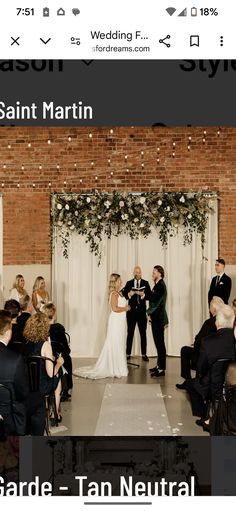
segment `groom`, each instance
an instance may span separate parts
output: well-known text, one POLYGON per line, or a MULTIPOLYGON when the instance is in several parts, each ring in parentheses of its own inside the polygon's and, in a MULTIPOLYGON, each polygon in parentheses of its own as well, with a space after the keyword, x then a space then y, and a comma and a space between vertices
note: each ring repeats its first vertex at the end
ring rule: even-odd
POLYGON ((133 279, 128 281, 122 291, 124 297, 129 300, 130 309, 127 313, 127 324, 128 328, 127 341, 127 359, 129 360, 131 355, 133 339, 136 324, 138 324, 139 332, 140 332, 142 357, 144 361, 148 362, 149 360, 146 353, 147 344, 146 331, 147 327, 146 306, 146 300, 148 300, 151 293, 150 287, 147 281, 142 279, 142 271, 140 266, 135 266, 133 273, 134 277, 133 279))

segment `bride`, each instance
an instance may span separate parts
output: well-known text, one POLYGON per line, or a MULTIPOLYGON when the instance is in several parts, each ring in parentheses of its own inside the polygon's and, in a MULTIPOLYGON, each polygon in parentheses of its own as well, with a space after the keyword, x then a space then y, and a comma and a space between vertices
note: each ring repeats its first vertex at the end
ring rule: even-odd
POLYGON ((127 376, 128 372, 126 357, 126 311, 130 310, 130 306, 126 304, 126 300, 119 292, 122 284, 120 274, 112 273, 110 277, 109 286, 109 302, 111 310, 108 321, 107 333, 104 345, 100 355, 95 365, 94 366, 80 367, 73 372, 80 377, 95 379, 110 377, 122 377, 127 376))

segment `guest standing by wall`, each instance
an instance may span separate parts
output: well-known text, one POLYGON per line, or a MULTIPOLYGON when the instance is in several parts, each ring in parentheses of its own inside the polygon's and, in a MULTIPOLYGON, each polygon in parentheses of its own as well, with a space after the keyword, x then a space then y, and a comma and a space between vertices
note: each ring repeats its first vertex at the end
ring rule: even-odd
POLYGON ((231 278, 225 273, 225 260, 221 258, 218 258, 215 264, 216 276, 212 278, 208 295, 208 301, 209 305, 214 296, 218 296, 223 299, 224 303, 227 304, 230 296, 232 284, 231 278))

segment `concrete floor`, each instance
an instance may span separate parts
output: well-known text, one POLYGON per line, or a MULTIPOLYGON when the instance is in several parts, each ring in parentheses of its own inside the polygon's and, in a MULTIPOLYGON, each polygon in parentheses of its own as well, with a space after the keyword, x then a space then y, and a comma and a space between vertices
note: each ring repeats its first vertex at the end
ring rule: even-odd
MULTIPOLYGON (((63 419, 62 424, 57 428, 53 428, 53 434, 57 434, 61 436, 95 436, 98 419, 102 420, 100 414, 106 388, 110 384, 126 384, 130 385, 134 384, 143 386, 152 385, 157 385, 157 389, 161 389, 161 393, 164 397, 159 398, 164 402, 166 413, 167 422, 170 428, 168 433, 162 432, 167 430, 161 430, 160 436, 168 434, 191 436, 209 436, 202 429, 195 424, 196 417, 192 416, 190 404, 187 397, 187 393, 176 389, 175 384, 182 381, 179 375, 180 371, 180 359, 176 357, 168 357, 167 362, 167 368, 165 377, 156 379, 151 378, 148 369, 155 365, 155 358, 151 358, 149 362, 145 362, 139 357, 132 357, 131 362, 140 364, 139 369, 129 365, 129 374, 127 378, 115 379, 92 380, 74 377, 74 386, 72 394, 72 398, 70 402, 62 403, 62 411, 63 419)), ((96 361, 93 359, 73 359, 73 368, 84 365, 91 365, 96 361)), ((146 435, 146 431, 140 432, 136 433, 137 428, 137 424, 133 423, 133 435, 146 435)), ((124 425, 126 418, 121 406, 120 413, 120 418, 124 425)), ((104 430, 104 435, 109 434, 104 430)), ((148 419, 146 412, 145 419, 148 419)), ((154 435, 157 434, 155 430, 154 435)))

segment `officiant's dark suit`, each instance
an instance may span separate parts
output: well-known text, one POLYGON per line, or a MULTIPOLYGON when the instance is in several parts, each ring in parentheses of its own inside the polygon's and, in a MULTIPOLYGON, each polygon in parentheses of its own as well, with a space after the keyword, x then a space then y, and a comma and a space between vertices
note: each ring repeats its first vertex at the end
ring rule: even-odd
POLYGON ((144 360, 149 361, 146 353, 147 345, 146 328, 147 330, 146 304, 146 300, 148 300, 151 293, 149 282, 141 278, 142 276, 141 267, 134 267, 134 278, 128 281, 122 291, 123 296, 129 301, 130 309, 127 313, 127 325, 128 329, 127 336, 127 356, 131 355, 133 339, 136 323, 139 329, 141 341, 141 349, 142 355, 144 360), (136 295, 136 293, 132 295, 132 288, 141 288, 144 287, 143 296, 136 295))
POLYGON ((230 277, 224 273, 225 265, 225 261, 221 258, 216 260, 215 268, 216 270, 217 276, 213 277, 211 282, 210 287, 208 294, 208 301, 209 305, 211 301, 213 297, 214 296, 219 296, 223 300, 225 304, 228 304, 229 297, 230 297, 232 282, 230 277))

